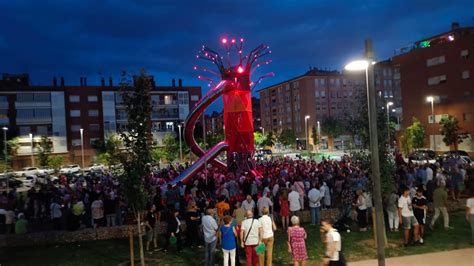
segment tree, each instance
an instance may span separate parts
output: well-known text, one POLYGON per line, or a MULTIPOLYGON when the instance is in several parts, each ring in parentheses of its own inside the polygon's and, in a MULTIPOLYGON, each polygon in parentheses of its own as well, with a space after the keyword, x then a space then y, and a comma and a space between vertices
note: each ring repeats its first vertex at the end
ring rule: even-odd
POLYGON ((49 158, 50 153, 51 155, 52 148, 52 144, 50 139, 46 136, 41 136, 38 148, 37 147, 38 153, 38 159, 40 167, 44 167, 48 166, 49 158))
POLYGON ((448 117, 443 117, 439 123, 440 127, 441 125, 440 131, 443 136, 443 142, 448 146, 453 146, 456 151, 458 148, 458 144, 462 143, 464 139, 468 137, 468 136, 467 132, 460 132, 461 130, 458 119, 454 116, 448 115, 448 117))
POLYGON ((57 155, 55 156, 50 156, 48 160, 48 167, 52 169, 59 169, 64 162, 64 158, 61 156, 57 155))
POLYGON ((317 130, 315 126, 313 126, 311 130, 311 136, 313 140, 314 145, 319 145, 320 140, 318 134, 317 130))
POLYGON ((265 143, 265 138, 263 134, 261 132, 257 131, 258 132, 254 132, 254 142, 257 147, 263 147, 264 141, 265 143))
POLYGON ((291 146, 296 144, 296 136, 293 130, 291 129, 283 129, 278 136, 277 140, 280 143, 285 147, 291 146))
MULTIPOLYGON (((8 153, 10 157, 12 157, 16 156, 18 150, 20 146, 20 138, 18 137, 16 137, 7 141, 7 153, 8 153)), ((9 161, 11 161, 11 158, 9 158, 9 161)))
POLYGON ((265 147, 270 147, 274 146, 276 141, 276 137, 274 133, 271 131, 267 133, 262 144, 265 147))
POLYGON ((120 178, 125 199, 133 212, 137 222, 139 243, 141 266, 145 265, 142 235, 141 221, 149 196, 150 189, 146 180, 150 170, 148 164, 151 160, 151 143, 150 128, 151 122, 150 118, 152 109, 150 99, 150 91, 152 88, 151 80, 142 68, 139 75, 134 77, 134 84, 132 85, 126 73, 122 73, 122 78, 120 84, 120 93, 127 111, 128 122, 126 131, 119 132, 124 145, 125 151, 120 158, 123 167, 123 171, 120 178))
POLYGON ((329 140, 334 141, 334 139, 339 137, 340 135, 344 133, 345 129, 342 121, 338 119, 331 117, 328 116, 323 119, 321 127, 321 130, 323 134, 327 135, 329 140))
POLYGON ((418 149, 424 147, 425 139, 426 133, 425 135, 425 130, 423 126, 419 120, 417 118, 413 117, 413 124, 406 129, 410 131, 410 134, 412 138, 412 145, 414 149, 418 149))
POLYGON ((175 135, 169 132, 164 134, 163 141, 164 146, 163 148, 164 154, 163 154, 168 162, 171 162, 175 160, 178 156, 179 148, 176 139, 175 135))

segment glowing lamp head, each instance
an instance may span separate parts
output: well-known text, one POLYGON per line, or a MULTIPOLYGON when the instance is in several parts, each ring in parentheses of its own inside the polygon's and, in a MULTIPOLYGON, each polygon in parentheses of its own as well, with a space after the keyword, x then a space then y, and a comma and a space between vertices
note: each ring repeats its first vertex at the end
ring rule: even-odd
POLYGON ((237 41, 234 39, 232 39, 231 42, 234 43, 237 41))
POLYGON ((432 96, 428 96, 426 99, 427 102, 434 102, 434 97, 432 96))
POLYGON ((349 63, 345 66, 345 70, 350 71, 354 71, 365 70, 367 69, 369 65, 368 61, 364 60, 357 60, 349 63))
POLYGON ((395 103, 392 102, 389 102, 388 101, 387 106, 391 106, 395 103))
POLYGON ((454 41, 454 39, 455 39, 453 35, 449 35, 448 37, 449 41, 454 41))
POLYGON ((239 73, 243 73, 244 72, 244 68, 241 66, 240 65, 237 69, 238 74, 239 73))
POLYGON ((222 38, 221 42, 224 44, 228 43, 227 42, 227 39, 226 38, 222 38))

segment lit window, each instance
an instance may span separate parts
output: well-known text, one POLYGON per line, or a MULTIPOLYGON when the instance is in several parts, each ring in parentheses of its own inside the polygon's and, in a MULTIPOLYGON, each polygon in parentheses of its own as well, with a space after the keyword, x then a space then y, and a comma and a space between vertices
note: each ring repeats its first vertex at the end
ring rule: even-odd
POLYGON ((438 56, 440 57, 436 57, 428 59, 427 60, 426 65, 427 63, 427 67, 433 66, 445 63, 445 56, 438 56))
POLYGON ((469 52, 466 48, 466 50, 462 50, 460 53, 461 58, 466 59, 470 58, 469 57, 469 52))
POLYGON ((71 144, 73 146, 81 146, 81 139, 72 139, 71 144))
POLYGON ((191 95, 191 101, 198 101, 199 100, 199 96, 197 95, 191 95))
POLYGON ((470 74, 469 70, 466 70, 462 72, 462 79, 469 79, 470 78, 470 74))

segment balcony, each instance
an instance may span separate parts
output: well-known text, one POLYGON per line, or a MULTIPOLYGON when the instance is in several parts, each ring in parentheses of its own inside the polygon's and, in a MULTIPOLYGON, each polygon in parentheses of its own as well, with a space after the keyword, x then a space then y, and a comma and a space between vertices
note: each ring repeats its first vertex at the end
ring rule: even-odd
POLYGON ((20 108, 40 107, 44 107, 49 108, 51 107, 51 102, 30 102, 16 101, 15 104, 15 108, 19 109, 20 108))
POLYGON ((157 119, 174 119, 178 120, 179 118, 179 114, 178 112, 174 113, 170 112, 152 112, 151 117, 152 120, 157 119))
POLYGON ((178 101, 177 100, 173 100, 169 101, 170 100, 164 101, 166 100, 161 100, 155 101, 157 100, 152 100, 152 104, 153 108, 157 108, 159 106, 163 106, 178 105, 178 101))
POLYGON ((36 117, 26 118, 21 118, 17 117, 16 120, 17 125, 25 125, 44 124, 51 124, 53 119, 45 117, 41 118, 40 117, 34 118, 36 117))

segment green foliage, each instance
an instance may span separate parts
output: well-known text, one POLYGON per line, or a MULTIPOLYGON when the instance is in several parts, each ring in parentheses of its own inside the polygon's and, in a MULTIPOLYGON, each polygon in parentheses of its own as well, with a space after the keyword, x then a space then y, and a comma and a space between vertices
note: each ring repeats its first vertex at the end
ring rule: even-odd
POLYGON ((282 144, 282 145, 286 147, 295 145, 296 143, 296 136, 293 130, 291 129, 283 129, 280 133, 277 138, 278 142, 282 144))
POLYGON ((409 130, 412 138, 412 145, 414 149, 418 149, 424 147, 425 139, 426 135, 424 127, 418 119, 414 117, 412 125, 407 128, 408 132, 409 130))
POLYGON ((216 144, 224 140, 225 139, 225 135, 222 133, 217 133, 219 134, 215 134, 208 136, 207 141, 207 147, 212 147, 216 144))
POLYGON ((265 138, 263 134, 261 132, 257 131, 255 132, 254 133, 254 142, 256 146, 261 148, 262 146, 263 148, 263 143, 265 142, 265 138))
POLYGON ((319 139, 318 133, 316 128, 314 125, 311 130, 311 138, 313 139, 313 143, 316 145, 318 145, 320 140, 319 139))
POLYGON ((37 147, 38 155, 37 154, 40 167, 44 167, 48 166, 49 158, 50 153, 51 155, 52 148, 52 144, 50 139, 46 136, 41 136, 38 148, 37 147))
POLYGON ((16 155, 18 150, 20 146, 19 142, 20 140, 19 136, 14 138, 7 141, 7 146, 8 154, 13 157, 14 156, 16 155))
POLYGON ((179 155, 179 144, 174 134, 173 134, 169 132, 164 135, 163 139, 163 143, 164 145, 163 150, 164 154, 163 155, 168 162, 171 162, 175 160, 179 155))
POLYGON ((263 143, 262 142, 263 147, 270 147, 274 146, 276 142, 276 138, 275 134, 271 131, 265 135, 265 137, 263 143))
POLYGON ((50 156, 48 160, 48 167, 52 169, 59 169, 64 162, 64 158, 61 156, 57 155, 55 156, 50 156))
POLYGON ((127 131, 119 132, 125 149, 124 155, 119 157, 123 167, 123 173, 120 177, 125 198, 128 203, 137 216, 145 209, 148 198, 148 188, 146 186, 145 178, 149 172, 147 165, 151 160, 151 138, 149 125, 151 124, 150 117, 151 112, 150 91, 152 88, 151 80, 142 68, 139 75, 134 77, 134 84, 132 85, 127 75, 123 72, 120 84, 121 89, 120 93, 127 111, 128 117, 127 131))
POLYGON ((321 127, 321 131, 326 135, 331 138, 336 138, 345 132, 344 124, 341 120, 331 117, 325 117, 322 122, 321 127))
POLYGON ((454 116, 448 115, 448 117, 443 117, 439 123, 441 127, 440 131, 443 136, 443 142, 448 146, 454 145, 454 149, 457 150, 458 146, 458 144, 462 143, 464 139, 468 137, 467 132, 460 132, 461 130, 458 119, 454 116))

